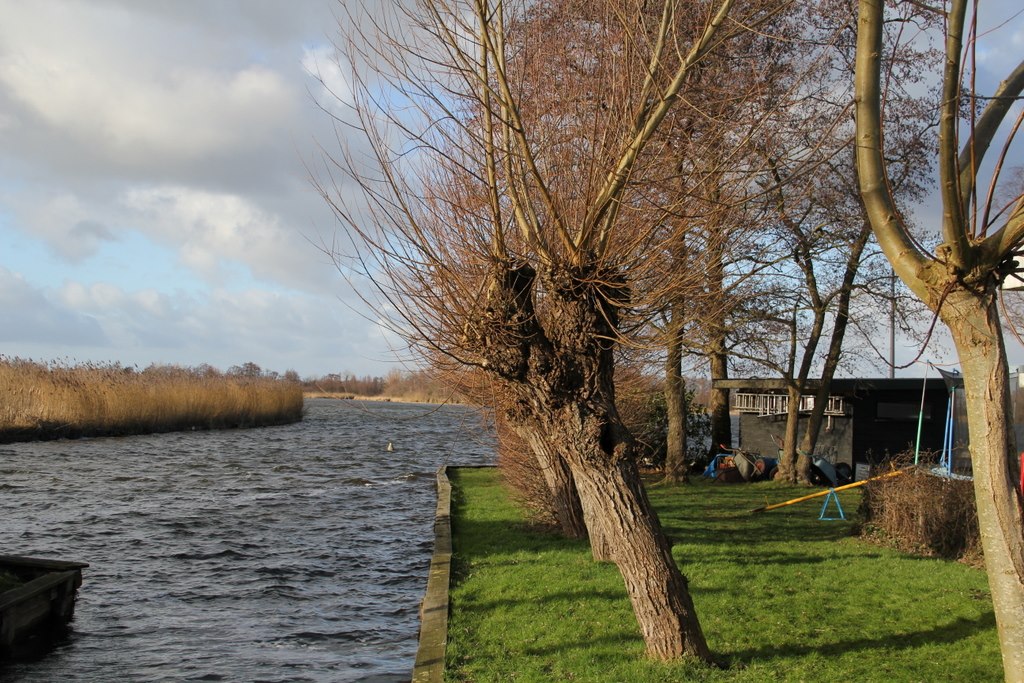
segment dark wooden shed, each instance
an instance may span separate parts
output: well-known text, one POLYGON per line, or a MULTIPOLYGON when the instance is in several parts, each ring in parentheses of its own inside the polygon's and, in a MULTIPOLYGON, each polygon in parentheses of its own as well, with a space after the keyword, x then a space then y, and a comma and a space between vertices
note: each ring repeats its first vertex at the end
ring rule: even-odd
MULTIPOLYGON (((941 378, 835 379, 831 384, 829 401, 815 454, 835 463, 846 463, 855 469, 858 464, 873 465, 899 453, 914 449, 917 437, 919 416, 921 416, 921 451, 938 451, 942 449, 950 394, 946 381, 941 378)), ((784 435, 788 398, 783 380, 771 379, 732 379, 715 381, 713 386, 730 389, 732 410, 739 423, 739 447, 746 450, 774 456, 784 435)), ((817 383, 811 383, 801 400, 799 433, 802 438, 817 388, 817 383)))

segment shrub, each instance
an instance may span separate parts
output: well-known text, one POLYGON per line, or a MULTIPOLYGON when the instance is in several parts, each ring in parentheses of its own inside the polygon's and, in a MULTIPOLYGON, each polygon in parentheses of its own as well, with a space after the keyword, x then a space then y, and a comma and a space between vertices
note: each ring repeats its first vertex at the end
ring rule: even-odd
POLYGON ((501 419, 496 419, 497 451, 497 463, 503 479, 512 497, 527 511, 532 522, 543 525, 553 525, 557 524, 551 493, 532 449, 501 419))
MULTIPOLYGON (((666 400, 663 392, 655 387, 642 393, 622 392, 617 402, 622 418, 636 440, 637 461, 656 468, 664 465, 667 449, 668 417, 666 400)), ((701 469, 706 463, 711 434, 710 418, 704 405, 696 402, 694 390, 687 390, 685 396, 687 408, 686 429, 686 460, 701 469)))
POLYGON ((917 466, 901 475, 871 482, 865 485, 861 503, 862 535, 914 554, 960 560, 973 564, 981 560, 981 552, 973 484, 970 480, 950 478, 933 473, 928 466, 917 466))

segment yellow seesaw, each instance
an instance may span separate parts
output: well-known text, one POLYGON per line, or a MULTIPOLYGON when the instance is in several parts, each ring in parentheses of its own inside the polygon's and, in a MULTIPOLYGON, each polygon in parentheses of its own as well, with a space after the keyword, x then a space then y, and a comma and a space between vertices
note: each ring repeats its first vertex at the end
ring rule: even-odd
POLYGON ((762 512, 782 507, 801 502, 818 497, 825 496, 831 493, 854 488, 864 485, 869 482, 900 475, 914 468, 909 467, 903 469, 897 470, 842 486, 828 489, 822 491, 783 502, 764 506, 750 510, 750 513, 762 512))

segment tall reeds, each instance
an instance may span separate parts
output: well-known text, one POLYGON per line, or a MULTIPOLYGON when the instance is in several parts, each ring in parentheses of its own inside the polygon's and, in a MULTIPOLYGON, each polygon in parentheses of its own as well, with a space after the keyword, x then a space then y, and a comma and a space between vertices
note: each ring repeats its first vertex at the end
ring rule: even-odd
POLYGON ((143 370, 112 364, 70 365, 0 357, 0 440, 9 441, 43 438, 133 434, 193 429, 211 429, 261 426, 294 422, 302 418, 302 390, 298 383, 270 377, 257 377, 223 374, 211 368, 194 369, 175 366, 151 366, 143 370))

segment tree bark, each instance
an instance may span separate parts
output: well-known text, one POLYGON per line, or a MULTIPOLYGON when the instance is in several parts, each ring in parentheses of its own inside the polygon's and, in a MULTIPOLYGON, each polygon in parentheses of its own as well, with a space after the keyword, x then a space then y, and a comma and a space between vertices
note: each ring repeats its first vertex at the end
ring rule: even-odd
POLYGON ((627 294, 617 273, 577 267, 547 267, 538 274, 531 266, 496 262, 481 317, 467 325, 466 332, 483 351, 481 365, 505 380, 523 422, 529 420, 550 443, 555 443, 572 472, 592 542, 595 537, 605 539, 627 589, 650 655, 663 660, 692 656, 710 662, 712 658, 691 601, 686 580, 676 564, 657 517, 644 492, 633 457, 633 439, 615 409, 614 352, 619 310, 627 294), (538 316, 534 306, 534 287, 544 289, 546 315, 538 316))
POLYGON ((529 446, 534 454, 551 495, 551 505, 563 536, 570 538, 585 538, 588 534, 583 510, 571 470, 566 462, 537 430, 527 428, 523 426, 516 429, 520 436, 529 446))
POLYGON ((590 505, 584 505, 579 494, 571 469, 565 459, 554 448, 541 430, 524 427, 518 430, 522 438, 529 444, 536 456, 552 494, 553 499, 552 503, 563 534, 571 538, 589 538, 593 560, 601 562, 613 562, 611 545, 600 521, 599 513, 590 505))
POLYGON ((665 479, 673 484, 687 481, 688 470, 686 461, 687 441, 686 429, 688 408, 685 394, 686 390, 685 381, 682 376, 682 364, 683 346, 680 338, 677 306, 673 306, 672 319, 668 326, 667 356, 665 364, 664 391, 667 413, 667 438, 665 464, 665 479))
POLYGON ((802 392, 797 384, 790 382, 787 387, 788 404, 783 441, 779 462, 779 479, 793 483, 797 483, 800 479, 796 444, 798 431, 799 407, 802 392))
POLYGON ((994 292, 987 292, 983 297, 961 290, 950 295, 942 309, 942 317, 950 330, 960 358, 965 390, 975 493, 980 534, 994 609, 1006 680, 1021 683, 1024 679, 1024 511, 1019 490, 1015 438, 1011 420, 1010 390, 1006 355, 994 292))
POLYGON ((584 449, 574 461, 578 468, 578 484, 582 495, 593 501, 600 514, 614 549, 613 557, 622 577, 645 641, 648 655, 663 660, 687 656, 710 662, 712 658, 700 625, 688 588, 688 582, 676 565, 657 518, 642 487, 635 465, 630 458, 621 458, 598 467, 585 464, 588 449, 584 449))
POLYGON ((721 446, 728 448, 732 447, 732 431, 730 409, 730 389, 714 387, 715 380, 728 379, 728 354, 725 347, 725 339, 724 332, 716 332, 716 338, 713 342, 711 351, 708 355, 712 385, 709 400, 708 410, 711 424, 711 440, 709 459, 714 457, 718 453, 721 446))

